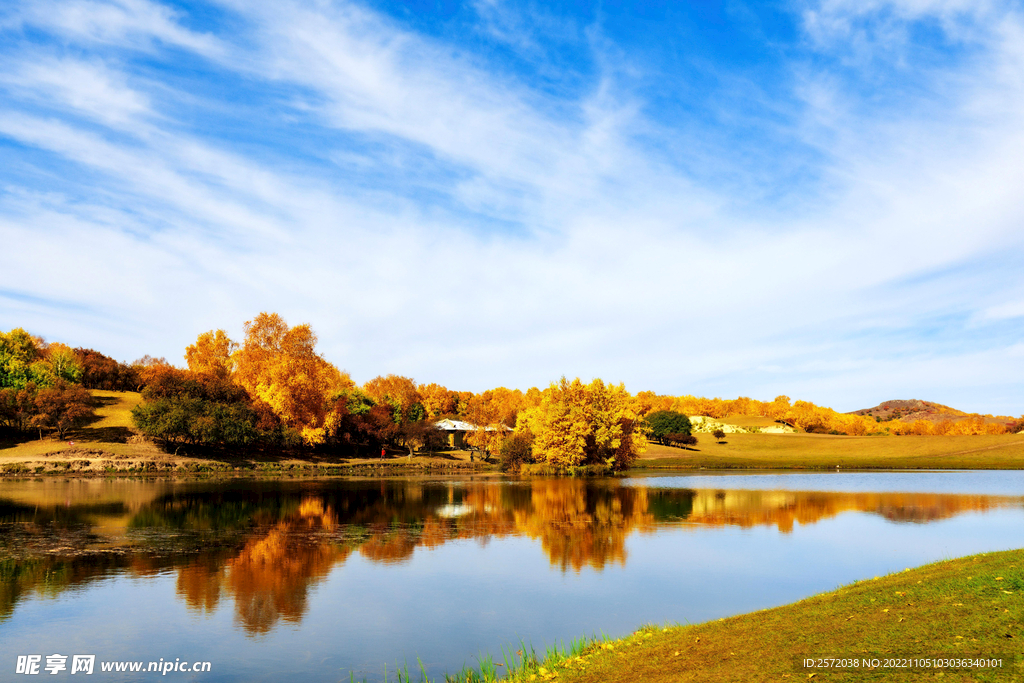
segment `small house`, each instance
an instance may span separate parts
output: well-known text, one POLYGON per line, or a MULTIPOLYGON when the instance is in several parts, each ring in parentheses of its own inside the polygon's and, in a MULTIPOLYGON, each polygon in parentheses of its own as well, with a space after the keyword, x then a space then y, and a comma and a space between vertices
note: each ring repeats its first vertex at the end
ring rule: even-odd
MULTIPOLYGON (((436 429, 447 433, 449 446, 453 448, 461 448, 464 446, 465 436, 467 432, 483 429, 486 431, 495 431, 496 427, 488 427, 482 428, 468 422, 447 418, 435 421, 434 425, 436 429)), ((501 425, 501 429, 505 431, 512 431, 508 426, 501 425)))

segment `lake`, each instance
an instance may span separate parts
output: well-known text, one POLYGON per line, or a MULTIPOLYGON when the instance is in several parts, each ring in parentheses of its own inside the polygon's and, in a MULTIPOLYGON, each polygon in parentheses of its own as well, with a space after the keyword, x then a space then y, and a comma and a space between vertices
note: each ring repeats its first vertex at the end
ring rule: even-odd
POLYGON ((416 673, 420 659, 432 680, 490 654, 500 661, 502 645, 532 644, 538 651, 586 634, 624 635, 647 623, 693 623, 788 603, 844 584, 963 554, 1024 547, 1024 472, 974 472, 666 474, 613 479, 507 479, 496 476, 286 480, 74 479, 0 480, 0 669, 12 680, 18 655, 68 655, 66 677, 74 654, 95 654, 95 680, 152 681, 155 673, 102 673, 101 661, 209 661, 209 672, 167 674, 172 680, 246 681, 382 679, 401 665, 416 673))

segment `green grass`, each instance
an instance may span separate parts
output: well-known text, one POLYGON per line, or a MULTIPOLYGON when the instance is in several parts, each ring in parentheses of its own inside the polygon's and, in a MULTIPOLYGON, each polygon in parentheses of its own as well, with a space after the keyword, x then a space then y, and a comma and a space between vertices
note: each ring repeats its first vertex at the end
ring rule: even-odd
MULTIPOLYGON (((645 627, 619 641, 583 640, 578 647, 513 669, 507 680, 586 683, 770 681, 806 680, 810 677, 840 681, 1024 681, 1024 549, 950 560, 854 584, 789 605, 691 626, 645 627), (848 671, 803 669, 799 662, 805 658, 965 657, 1003 657, 1003 670, 947 671, 859 670, 848 671)), ((491 668, 480 667, 451 678, 460 681, 490 681, 491 668)))
POLYGON ((698 435, 699 442, 694 449, 682 449, 652 444, 635 464, 637 468, 670 467, 696 468, 835 469, 837 465, 843 469, 1024 469, 1024 435, 942 436, 868 436, 860 437, 806 434, 729 434, 723 444, 716 443, 711 435, 698 435))

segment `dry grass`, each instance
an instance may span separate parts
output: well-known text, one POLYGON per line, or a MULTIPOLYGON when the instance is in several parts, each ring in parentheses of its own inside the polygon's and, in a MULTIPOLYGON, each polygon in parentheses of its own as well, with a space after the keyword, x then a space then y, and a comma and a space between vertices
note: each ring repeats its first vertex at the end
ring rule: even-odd
POLYGON ((716 443, 711 435, 698 435, 699 443, 692 449, 682 449, 652 444, 637 462, 637 467, 709 468, 824 469, 888 469, 1024 469, 1024 437, 1019 435, 941 436, 873 436, 857 437, 809 434, 729 434, 724 444, 716 443))
POLYGON ((779 424, 770 418, 758 415, 739 415, 719 419, 718 421, 724 423, 746 428, 757 427, 769 427, 779 424))
POLYGON ((90 390, 94 406, 94 415, 83 426, 68 433, 66 440, 58 440, 48 437, 42 439, 34 438, 31 432, 18 441, 0 441, 0 464, 22 462, 31 467, 39 467, 38 458, 48 458, 47 462, 83 458, 83 453, 91 451, 121 458, 150 458, 164 456, 152 443, 127 443, 134 434, 130 411, 141 402, 141 395, 136 392, 120 392, 97 390, 90 390))
POLYGON ((97 421, 87 426, 88 429, 123 428, 131 430, 133 426, 131 415, 131 410, 143 401, 141 394, 137 392, 122 392, 98 390, 89 390, 97 407, 94 411, 97 421))

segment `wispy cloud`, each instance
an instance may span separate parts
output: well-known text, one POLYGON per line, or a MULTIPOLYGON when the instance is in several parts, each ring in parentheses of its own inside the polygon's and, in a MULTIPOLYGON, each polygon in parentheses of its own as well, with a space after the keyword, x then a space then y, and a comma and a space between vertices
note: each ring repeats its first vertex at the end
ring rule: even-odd
POLYGON ((39 0, 14 5, 4 17, 2 26, 19 28, 27 26, 48 31, 63 38, 83 45, 94 44, 119 48, 154 50, 162 46, 177 47, 208 56, 220 55, 224 49, 220 41, 209 33, 191 31, 180 23, 181 15, 167 6, 147 0, 39 0))
POLYGON ((128 87, 124 81, 124 73, 113 72, 100 63, 64 58, 51 58, 34 55, 0 76, 0 80, 20 94, 24 99, 35 102, 43 106, 64 106, 108 124, 116 125, 128 122, 151 112, 148 98, 128 87))

